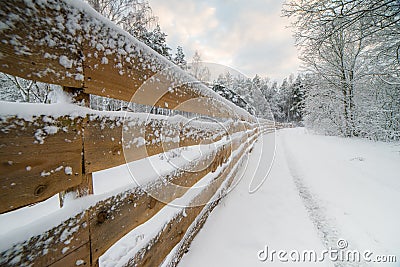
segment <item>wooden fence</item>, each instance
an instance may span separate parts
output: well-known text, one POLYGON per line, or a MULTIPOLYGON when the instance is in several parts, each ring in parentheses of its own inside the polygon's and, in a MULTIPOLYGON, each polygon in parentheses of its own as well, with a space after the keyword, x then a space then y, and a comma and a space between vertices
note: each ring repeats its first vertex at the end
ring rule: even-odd
POLYGON ((0 127, 0 212, 5 213, 43 201, 57 194, 62 197, 68 192, 75 192, 76 209, 62 209, 45 220, 63 218, 60 223, 32 230, 28 238, 13 241, 1 240, 1 244, 10 244, 0 252, 0 266, 73 266, 77 265, 96 266, 100 256, 129 232, 146 223, 170 203, 188 194, 195 184, 207 178, 208 182, 188 200, 188 207, 179 209, 151 239, 127 261, 126 265, 151 266, 160 265, 173 250, 176 258, 170 265, 176 264, 207 217, 234 180, 242 161, 260 134, 275 127, 271 122, 257 123, 254 117, 216 94, 190 76, 82 3, 62 0, 15 0, 2 2, 0 6, 1 36, 0 71, 25 78, 63 86, 64 90, 74 94, 77 102, 89 103, 89 93, 152 106, 198 113, 213 117, 230 119, 222 123, 200 122, 190 123, 183 118, 169 118, 162 116, 117 112, 101 112, 75 105, 66 105, 58 111, 58 105, 2 103, 0 127), (219 144, 207 157, 213 159, 208 162, 203 158, 191 163, 191 167, 200 167, 198 172, 180 170, 161 176, 142 187, 137 185, 111 195, 93 195, 92 173, 176 149, 201 144, 219 144))

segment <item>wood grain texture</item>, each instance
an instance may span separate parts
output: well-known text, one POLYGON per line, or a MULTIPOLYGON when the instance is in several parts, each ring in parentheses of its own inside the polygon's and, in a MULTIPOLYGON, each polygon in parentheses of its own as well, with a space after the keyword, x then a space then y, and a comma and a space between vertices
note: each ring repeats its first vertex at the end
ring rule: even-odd
POLYGON ((177 266, 182 258, 189 250, 191 243, 206 222, 209 216, 214 209, 219 203, 221 199, 217 199, 216 201, 211 202, 203 208, 202 212, 198 215, 186 231, 184 236, 177 246, 176 251, 173 257, 173 261, 165 262, 165 257, 161 260, 166 267, 173 267, 177 266))
MULTIPOLYGON (((84 163, 82 163, 82 181, 78 186, 70 188, 66 190, 59 193, 59 199, 60 207, 63 207, 66 194, 72 192, 73 192, 76 198, 82 197, 94 193, 93 182, 92 177, 92 173, 88 173, 85 169, 84 163)), ((86 107, 90 107, 90 95, 84 93, 82 88, 73 88, 64 86, 63 91, 71 95, 74 102, 86 107)), ((84 128, 88 120, 87 117, 83 119, 80 127, 82 131, 82 135, 85 130, 84 128)), ((84 162, 85 156, 84 146, 82 146, 82 152, 81 156, 82 158, 82 162, 84 162)), ((83 140, 84 142, 84 137, 83 140)))
POLYGON ((6 251, 0 252, 0 266, 29 266, 33 264, 35 266, 48 266, 54 264, 57 266, 74 266, 77 260, 88 261, 89 250, 87 250, 89 244, 89 228, 88 228, 86 212, 83 212, 65 221, 59 225, 39 235, 34 236, 28 240, 13 245, 13 247, 6 251))
POLYGON ((201 125, 194 123, 176 123, 172 121, 157 119, 149 119, 142 122, 132 121, 122 118, 109 118, 93 117, 86 123, 84 133, 85 169, 88 174, 97 171, 113 167, 175 149, 179 147, 184 147, 202 144, 210 144, 235 133, 249 129, 254 125, 245 123, 233 123, 225 124, 210 123, 210 127, 201 127, 201 125))
POLYGON ((90 263, 90 246, 89 242, 88 242, 59 260, 55 262, 50 265, 52 267, 58 267, 77 266, 96 266, 90 263))
POLYGON ((2 1, 0 8, 0 20, 3 24, 1 32, 2 40, 0 44, 1 55, 0 60, 0 71, 13 75, 29 79, 54 84, 76 87, 83 87, 82 49, 77 41, 83 37, 78 30, 73 35, 65 26, 68 22, 70 13, 67 8, 67 4, 62 1, 49 1, 49 4, 44 8, 39 1, 32 1, 31 5, 27 5, 27 1, 19 0, 12 1, 2 1))
POLYGON ((22 119, 10 118, 4 118, 0 125, 0 212, 5 212, 30 204, 44 200, 67 188, 80 184, 82 180, 82 161, 81 154, 83 145, 80 130, 80 119, 71 120, 71 119, 64 117, 54 120, 48 117, 42 116, 34 118, 32 121, 26 121, 22 119))

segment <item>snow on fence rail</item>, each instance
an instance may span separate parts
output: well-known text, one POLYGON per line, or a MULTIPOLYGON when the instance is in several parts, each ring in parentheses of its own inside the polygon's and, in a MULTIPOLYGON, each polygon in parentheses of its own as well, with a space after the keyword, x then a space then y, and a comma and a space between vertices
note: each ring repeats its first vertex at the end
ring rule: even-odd
POLYGON ((68 206, 35 222, 35 226, 24 235, 17 232, 9 232, 0 243, 0 266, 68 266, 79 265, 96 266, 100 256, 128 233, 141 227, 155 227, 152 232, 121 265, 153 266, 162 263, 172 250, 178 259, 215 205, 234 180, 242 160, 261 133, 275 126, 268 121, 256 123, 254 117, 219 96, 156 53, 102 17, 85 4, 77 1, 51 0, 13 0, 0 4, 0 28, 2 40, 0 44, 0 71, 25 78, 61 85, 67 92, 76 92, 76 99, 88 99, 88 93, 160 107, 200 113, 214 117, 231 118, 223 123, 192 121, 179 116, 170 117, 124 112, 101 112, 71 104, 44 105, 40 104, 0 103, 0 213, 6 213, 47 199, 59 193, 61 197, 67 192, 75 192, 76 198, 68 206), (210 144, 215 147, 191 163, 190 167, 200 167, 198 172, 185 171, 185 166, 147 181, 144 188, 136 185, 101 195, 93 194, 92 173, 179 148, 210 144), (197 204, 168 213, 166 203, 174 203, 179 200, 197 204), (159 228, 151 224, 155 219, 162 220, 159 228), (203 183, 202 189, 195 191, 197 183, 203 183), (197 99, 188 106, 183 103, 193 99, 197 99), (155 103, 150 96, 158 96, 155 103), (135 92, 139 97, 131 98, 135 92))
POLYGON ((199 113, 215 117, 237 117, 249 121, 254 121, 253 117, 247 112, 226 100, 193 78, 168 60, 149 48, 105 18, 81 1, 50 0, 46 1, 32 0, 15 0, 11 1, 3 1, 0 8, 0 28, 2 39, 0 43, 1 57, 0 71, 21 77, 74 88, 83 88, 84 93, 114 98, 127 101, 131 100, 134 93, 141 95, 135 98, 135 102, 159 107, 199 113), (198 105, 182 105, 187 101, 194 98, 201 100, 198 105))
POLYGON ((215 142, 224 137, 250 128, 255 125, 244 122, 229 121, 223 124, 191 122, 184 118, 170 118, 162 116, 150 116, 143 114, 132 114, 124 116, 123 112, 97 112, 71 105, 64 110, 64 115, 56 114, 52 111, 58 105, 45 105, 40 114, 13 115, 12 111, 17 107, 25 109, 32 109, 38 104, 1 103, 0 137, 2 148, 0 155, 3 164, 0 169, 3 178, 0 182, 1 191, 0 200, 0 212, 5 212, 47 199, 55 194, 82 183, 84 175, 168 151, 175 148, 215 142), (153 134, 157 132, 161 133, 158 137, 153 134))

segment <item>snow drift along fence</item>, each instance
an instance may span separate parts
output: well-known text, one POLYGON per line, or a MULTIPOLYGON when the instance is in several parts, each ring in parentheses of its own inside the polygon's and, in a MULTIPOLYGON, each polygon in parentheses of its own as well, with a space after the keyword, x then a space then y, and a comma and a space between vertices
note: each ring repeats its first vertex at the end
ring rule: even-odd
POLYGON ((0 6, 1 32, 0 53, 0 71, 21 77, 64 86, 65 90, 76 93, 76 99, 88 100, 89 93, 159 107, 199 113, 214 117, 233 118, 222 125, 214 123, 190 123, 181 118, 171 118, 114 112, 100 112, 74 105, 53 105, 1 103, 0 116, 0 213, 6 213, 47 199, 58 193, 75 192, 77 197, 65 208, 37 222, 35 227, 23 236, 10 234, 0 242, 0 266, 71 266, 78 265, 95 266, 100 256, 125 235, 139 226, 149 224, 151 218, 164 216, 166 204, 183 197, 190 207, 179 209, 165 220, 164 224, 140 246, 125 264, 129 265, 150 266, 160 265, 169 254, 179 259, 209 213, 215 206, 234 180, 240 164, 259 135, 272 125, 268 122, 257 124, 252 116, 209 90, 165 59, 99 15, 83 3, 77 1, 49 0, 16 0, 3 2, 0 6), (108 195, 93 195, 92 173, 178 148, 218 143, 210 155, 214 159, 207 165, 204 157, 192 164, 203 168, 199 172, 175 171, 151 181, 144 188, 134 187, 108 195), (205 184, 202 190, 192 194, 192 187, 203 180, 205 184), (199 99, 190 105, 183 104, 191 99, 199 99), (167 185, 172 183, 186 186, 177 188, 167 185), (161 196, 168 201, 158 201, 153 196, 161 196), (131 99, 136 92, 139 96, 131 99))

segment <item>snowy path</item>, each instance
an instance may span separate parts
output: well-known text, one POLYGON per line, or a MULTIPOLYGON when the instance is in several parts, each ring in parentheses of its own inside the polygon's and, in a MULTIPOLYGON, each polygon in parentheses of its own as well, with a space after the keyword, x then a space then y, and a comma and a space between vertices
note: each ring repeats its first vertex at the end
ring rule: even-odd
MULTIPOLYGON (((392 144, 376 143, 364 140, 353 140, 308 134, 304 129, 286 129, 278 132, 276 156, 272 170, 265 184, 255 194, 248 194, 248 188, 252 174, 257 165, 257 159, 262 150, 273 150, 272 134, 264 136, 262 147, 259 143, 254 150, 242 181, 238 185, 211 214, 206 224, 195 239, 189 251, 182 260, 180 266, 249 266, 282 265, 276 255, 273 263, 269 257, 264 263, 257 258, 258 252, 268 246, 269 250, 301 251, 314 249, 319 257, 322 251, 331 247, 336 249, 338 239, 345 239, 349 245, 345 250, 357 250, 362 253, 366 250, 372 251, 371 260, 377 255, 397 255, 397 263, 362 263, 339 262, 332 263, 329 259, 311 265, 324 266, 399 266, 400 256, 400 178, 400 147, 392 144)), ((255 176, 263 172, 268 166, 264 154, 255 176)), ((285 256, 290 266, 310 266, 309 262, 291 262, 289 256, 285 256)))

